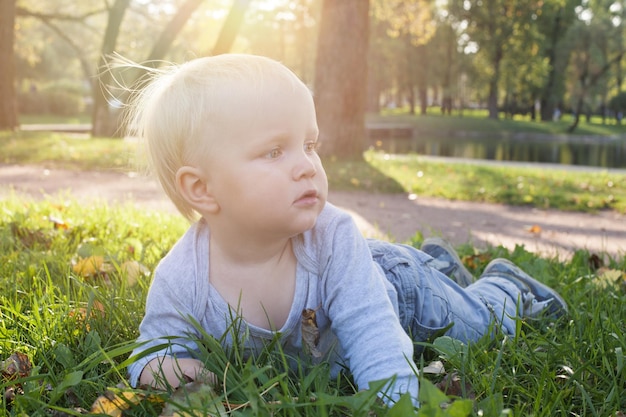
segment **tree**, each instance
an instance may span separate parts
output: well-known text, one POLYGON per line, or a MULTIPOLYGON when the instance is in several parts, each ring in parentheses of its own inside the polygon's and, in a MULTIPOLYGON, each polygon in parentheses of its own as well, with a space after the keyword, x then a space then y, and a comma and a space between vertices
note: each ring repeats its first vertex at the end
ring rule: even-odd
MULTIPOLYGON (((102 43, 101 54, 98 65, 98 81, 100 86, 104 87, 112 83, 112 76, 111 72, 107 70, 107 59, 115 50, 117 39, 123 19, 131 0, 116 0, 109 10, 107 25, 102 43)), ((93 92, 94 102, 92 117, 92 136, 113 136, 117 129, 117 123, 111 120, 111 111, 106 91, 105 89, 96 87, 93 92)))
POLYGON ((543 88, 539 97, 541 109, 541 121, 547 121, 552 120, 554 112, 562 99, 565 86, 565 72, 571 49, 568 44, 570 41, 567 36, 569 28, 573 25, 576 19, 575 7, 580 4, 580 0, 545 0, 537 19, 537 28, 543 36, 542 49, 542 55, 548 59, 548 73, 544 79, 543 88))
POLYGON ((466 33, 478 46, 478 54, 482 55, 487 66, 484 70, 488 75, 488 95, 487 102, 489 114, 489 118, 498 119, 499 84, 503 62, 510 50, 510 43, 515 41, 526 28, 528 19, 535 14, 538 5, 536 0, 520 0, 516 1, 504 0, 456 0, 450 3, 450 12, 456 15, 458 19, 463 20, 467 23, 466 33))
MULTIPOLYGON (((114 136, 119 131, 119 125, 116 114, 112 112, 108 102, 107 92, 115 90, 115 84, 112 71, 108 67, 107 59, 115 50, 115 46, 124 14, 129 5, 129 0, 117 0, 109 12, 109 19, 103 43, 101 59, 99 65, 99 83, 103 88, 94 88, 94 107, 92 121, 92 136, 114 136)), ((196 10, 204 0, 186 0, 179 8, 162 30, 144 62, 145 66, 155 66, 164 59, 171 47, 176 37, 196 10)), ((242 23, 245 12, 251 0, 235 0, 212 52, 216 54, 228 52, 242 23)), ((126 83, 132 85, 143 73, 134 71, 134 79, 126 80, 126 83)), ((122 91, 119 97, 114 98, 123 103, 128 95, 128 91, 122 91)))
POLYGON ((0 3, 0 130, 13 130, 18 127, 17 114, 17 104, 15 82, 15 69, 14 40, 15 34, 14 30, 16 11, 16 0, 2 0, 0 3))
POLYGON ((607 5, 600 2, 595 10, 591 9, 591 13, 581 13, 579 20, 571 29, 578 40, 572 54, 572 63, 571 68, 577 83, 577 93, 573 103, 574 121, 568 128, 568 133, 573 132, 578 126, 581 114, 585 109, 585 104, 591 91, 605 76, 612 67, 622 60, 625 52, 621 41, 615 41, 622 35, 620 26, 612 24, 611 15, 606 13, 607 5))
MULTIPOLYGON (((120 133, 118 120, 119 112, 111 105, 118 102, 121 106, 129 92, 116 89, 117 79, 110 67, 110 59, 113 54, 120 52, 124 55, 129 49, 123 38, 130 26, 154 33, 154 27, 162 23, 162 29, 156 38, 152 35, 140 36, 133 32, 131 44, 143 44, 135 50, 149 51, 147 55, 135 59, 147 66, 156 66, 162 61, 170 50, 177 36, 195 11, 206 0, 184 0, 173 14, 169 11, 163 14, 169 21, 159 16, 155 19, 155 9, 149 10, 151 6, 141 5, 134 7, 132 0, 115 0, 104 8, 91 9, 87 6, 80 5, 69 10, 61 4, 40 3, 34 2, 28 5, 33 9, 22 7, 17 8, 17 16, 35 18, 49 29, 72 50, 81 64, 85 80, 89 80, 93 100, 92 119, 92 136, 114 136, 120 133), (101 29, 105 33, 100 39, 101 46, 98 51, 89 51, 78 39, 85 40, 86 34, 100 33, 101 29), (118 45, 121 37, 123 46, 121 52, 118 45), (133 11, 132 19, 128 19, 129 11, 133 11), (57 22, 70 23, 61 27, 57 22), (94 57, 98 62, 94 66, 94 57)), ((215 47, 223 52, 229 49, 240 25, 244 12, 251 0, 236 0, 215 47)), ((139 71, 130 71, 124 78, 124 82, 129 86, 143 73, 139 71)), ((94 44, 93 39, 86 43, 94 44)), ((168 10, 169 6, 159 10, 168 10)))
POLYGON ((244 19, 245 13, 249 6, 251 0, 235 0, 223 25, 212 51, 212 55, 217 55, 226 53, 230 50, 244 19))
POLYGON ((411 114, 415 114, 415 90, 417 89, 421 106, 421 114, 426 114, 427 104, 427 90, 429 86, 429 73, 433 73, 430 63, 429 49, 427 45, 436 32, 436 26, 432 14, 430 1, 422 0, 374 0, 372 4, 372 13, 378 26, 382 23, 386 24, 388 37, 399 38, 403 52, 394 58, 398 61, 398 69, 397 80, 399 92, 407 95, 411 114))
POLYGON ((609 102, 608 107, 613 111, 616 116, 617 124, 621 124, 624 113, 626 113, 626 92, 619 92, 616 96, 612 97, 609 102))
POLYGON ((355 157, 360 158, 364 149, 366 137, 365 126, 365 117, 367 86, 367 64, 369 29, 369 0, 323 0, 319 31, 314 88, 316 100, 316 108, 320 130, 321 149, 324 154, 340 157, 355 157))

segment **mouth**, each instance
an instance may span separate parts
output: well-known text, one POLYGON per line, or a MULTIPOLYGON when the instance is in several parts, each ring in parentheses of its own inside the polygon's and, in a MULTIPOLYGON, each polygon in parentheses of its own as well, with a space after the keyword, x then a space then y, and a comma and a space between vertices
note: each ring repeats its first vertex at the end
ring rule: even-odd
POLYGON ((317 190, 308 190, 300 195, 295 201, 294 204, 298 206, 307 206, 314 205, 318 202, 319 198, 319 196, 317 190))

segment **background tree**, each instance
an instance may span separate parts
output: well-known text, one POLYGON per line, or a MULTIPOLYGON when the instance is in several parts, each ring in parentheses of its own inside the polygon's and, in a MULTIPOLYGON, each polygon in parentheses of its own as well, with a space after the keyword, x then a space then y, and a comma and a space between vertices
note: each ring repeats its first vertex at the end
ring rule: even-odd
POLYGON ((500 106, 504 111, 506 116, 511 118, 519 114, 526 116, 530 115, 531 119, 536 119, 535 102, 540 99, 543 83, 549 71, 548 61, 540 53, 543 37, 533 23, 533 19, 529 18, 525 21, 521 20, 508 43, 508 53, 502 58, 499 85, 502 101, 500 106))
POLYGON ((107 59, 116 51, 116 45, 122 22, 125 14, 130 3, 130 0, 115 0, 108 12, 108 19, 102 44, 101 53, 98 63, 98 85, 94 90, 93 98, 92 127, 92 136, 114 136, 118 128, 118 123, 112 119, 111 114, 112 109, 106 89, 107 85, 113 84, 112 75, 111 71, 107 71, 107 59))
POLYGON ((573 49, 572 60, 570 67, 574 85, 572 97, 572 110, 574 114, 574 119, 567 132, 573 132, 579 124, 581 115, 587 111, 591 112, 594 104, 589 95, 595 87, 606 78, 608 71, 618 62, 622 60, 624 53, 621 42, 614 41, 621 36, 621 27, 615 25, 609 12, 609 2, 601 2, 589 4, 595 8, 579 8, 579 19, 572 27, 573 35, 578 41, 573 49))
MULTIPOLYGON (((109 13, 109 18, 99 66, 100 70, 98 80, 100 88, 94 88, 94 107, 92 121, 92 136, 113 136, 120 132, 119 128, 120 124, 117 118, 120 114, 108 104, 111 99, 123 104, 128 96, 128 90, 122 90, 112 98, 112 93, 117 91, 116 86, 119 81, 114 81, 115 75, 109 67, 108 60, 114 52, 124 12, 129 7, 128 0, 118 0, 109 13), (117 30, 108 31, 110 26, 117 27, 117 30)), ((145 66, 157 66, 164 58, 170 49, 176 37, 199 6, 204 0, 186 0, 177 11, 165 25, 144 61, 145 66)), ((229 34, 218 37, 219 48, 225 49, 229 47, 232 42, 231 32, 238 30, 235 26, 240 24, 238 15, 244 12, 249 0, 235 1, 234 7, 235 12, 231 11, 227 20, 228 28, 222 31, 229 34)), ((136 80, 140 78, 143 73, 138 70, 132 72, 131 76, 125 73, 125 83, 131 85, 135 84, 136 80)))
POLYGON ((441 87, 441 110, 442 114, 451 115, 455 97, 459 97, 459 87, 458 83, 461 75, 461 62, 458 49, 458 39, 455 30, 450 21, 444 18, 438 21, 437 29, 433 38, 427 45, 428 51, 430 51, 431 61, 439 63, 432 73, 432 79, 441 87))
POLYGON ((250 4, 251 0, 234 0, 233 4, 228 15, 216 42, 210 54, 211 55, 217 55, 229 52, 243 22, 245 14, 250 4))
MULTIPOLYGON (((399 40, 398 44, 400 53, 395 55, 395 80, 397 92, 396 102, 399 106, 406 101, 409 105, 409 114, 415 114, 416 97, 419 97, 421 114, 426 114, 428 103, 429 76, 433 71, 429 54, 431 52, 426 46, 435 33, 436 27, 432 12, 432 6, 430 2, 423 0, 374 0, 372 4, 372 14, 377 22, 376 27, 386 27, 386 33, 390 38, 399 40)), ((393 65, 390 61, 385 65, 393 65)))
POLYGON ((367 67, 369 24, 369 0, 323 0, 319 28, 314 89, 316 101, 316 107, 323 153, 340 157, 361 157, 365 144, 365 119, 367 80, 367 67))
POLYGON ((17 104, 15 84, 14 25, 15 27, 16 5, 16 0, 2 0, 0 3, 0 130, 13 130, 18 127, 17 114, 17 104))
POLYGON ((484 68, 488 81, 488 91, 487 104, 490 118, 497 119, 499 110, 499 86, 501 74, 501 64, 511 50, 510 45, 520 34, 525 27, 525 23, 535 14, 537 7, 535 0, 520 0, 516 1, 502 0, 457 0, 450 3, 450 10, 458 19, 466 22, 466 33, 472 41, 478 45, 478 54, 483 55, 483 62, 488 65, 484 68))
MULTIPOLYGON (((557 104, 563 113, 610 116, 608 100, 623 89, 624 6, 620 0, 449 0, 443 3, 424 0, 370 0, 357 5, 355 0, 330 3, 322 0, 111 0, 107 2, 69 2, 65 0, 14 0, 1 6, 16 5, 14 85, 20 114, 91 115, 95 135, 108 135, 119 129, 110 104, 126 101, 121 91, 113 91, 112 77, 131 84, 139 74, 107 74, 102 58, 112 51, 139 63, 182 62, 194 57, 226 51, 256 53, 278 59, 296 71, 307 83, 315 86, 321 125, 337 143, 326 141, 326 151, 359 156, 366 136, 353 129, 367 102, 367 110, 378 112, 380 104, 402 106, 410 112, 425 113, 438 104, 448 114, 456 105, 488 108, 492 118, 504 109, 509 114, 532 114, 533 103, 541 103, 541 120, 550 120, 557 104), (365 38, 361 21, 369 6, 370 19, 365 38), (357 58, 363 45, 368 45, 368 58, 357 58), (119 18, 115 42, 111 35, 116 14, 119 18), (362 77, 368 79, 367 87, 354 87, 363 83, 362 77), (582 98, 582 111, 576 110, 582 98)), ((10 94, 2 94, 1 101, 9 102, 10 94)), ((2 35, 3 46, 11 38, 2 35)), ((10 70, 2 58, 3 71, 10 70)), ((2 20, 11 15, 1 12, 2 20)))
POLYGON ((578 18, 574 9, 580 5, 580 0, 545 0, 537 13, 536 25, 538 30, 543 36, 540 44, 541 54, 547 60, 548 72, 544 78, 539 98, 540 102, 540 118, 543 122, 552 120, 556 108, 562 105, 563 96, 565 91, 565 73, 572 47, 575 40, 568 37, 568 31, 578 18))

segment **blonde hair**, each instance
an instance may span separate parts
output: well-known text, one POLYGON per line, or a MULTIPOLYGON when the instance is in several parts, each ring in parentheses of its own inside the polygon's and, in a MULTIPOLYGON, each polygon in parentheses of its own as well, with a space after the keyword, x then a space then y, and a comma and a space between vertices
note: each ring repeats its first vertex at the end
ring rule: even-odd
POLYGON ((231 99, 235 91, 239 92, 237 99, 244 93, 246 101, 258 99, 267 80, 278 80, 292 84, 292 88, 302 83, 293 72, 279 62, 260 56, 240 54, 226 54, 213 57, 199 58, 180 65, 150 71, 147 83, 132 100, 128 119, 129 133, 143 141, 148 150, 148 158, 164 191, 183 216, 192 221, 198 215, 177 190, 176 179, 177 172, 182 166, 193 165, 210 154, 217 142, 228 130, 228 118, 232 123, 232 114, 238 110, 228 103, 238 104, 231 99))

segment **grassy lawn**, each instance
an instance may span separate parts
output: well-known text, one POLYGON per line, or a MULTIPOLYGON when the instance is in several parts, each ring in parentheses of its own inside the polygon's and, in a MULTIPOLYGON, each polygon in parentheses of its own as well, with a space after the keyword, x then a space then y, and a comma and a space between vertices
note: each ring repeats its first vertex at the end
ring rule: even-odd
POLYGON ((61 168, 81 170, 119 169, 132 169, 136 160, 135 145, 129 142, 118 139, 106 138, 87 139, 82 136, 65 133, 37 132, 29 132, 25 131, 14 133, 0 131, 0 148, 2 152, 0 156, 0 163, 15 164, 38 164, 53 168, 61 168))
MULTIPOLYGON (((77 415, 87 409, 108 389, 124 393, 133 403, 125 416, 158 415, 167 395, 125 388, 125 366, 134 344, 152 269, 187 227, 179 217, 122 206, 85 205, 78 201, 32 201, 10 198, 0 202, 0 359, 3 372, 0 386, 3 392, 10 388, 18 392, 14 400, 1 399, 0 415, 77 415), (25 354, 31 366, 13 380, 7 371, 18 353, 25 354)), ((436 339, 418 360, 421 368, 438 359, 446 370, 441 374, 422 373, 422 409, 418 415, 401 403, 390 410, 381 408, 372 390, 356 394, 348 376, 331 381, 326 365, 305 366, 296 374, 285 371, 285 358, 273 351, 252 360, 243 360, 240 351, 224 352, 214 340, 202 338, 202 356, 224 380, 216 390, 216 399, 243 406, 235 415, 274 416, 396 416, 427 415, 608 416, 624 408, 626 321, 624 272, 626 259, 614 261, 598 271, 587 252, 579 252, 566 264, 538 257, 518 247, 513 253, 499 247, 478 254, 470 246, 459 249, 468 268, 479 272, 491 258, 506 256, 531 273, 559 290, 571 307, 570 316, 555 323, 527 320, 519 321, 515 336, 497 335, 466 347, 445 338, 436 339), (436 385, 453 397, 466 398, 444 412, 438 405, 450 399, 432 387, 436 385), (430 406, 438 410, 439 414, 429 414, 430 406)))
MULTIPOLYGON (((413 125, 418 131, 435 135, 445 135, 450 132, 458 131, 507 134, 523 132, 528 133, 555 134, 566 134, 568 128, 573 122, 572 115, 564 115, 559 121, 541 122, 533 121, 528 117, 517 116, 511 119, 501 114, 498 120, 488 119, 486 110, 466 110, 460 118, 457 111, 451 116, 443 116, 436 110, 430 110, 428 115, 408 115, 408 109, 385 110, 381 115, 368 115, 367 121, 374 123, 393 123, 413 125)), ((583 135, 626 136, 626 124, 617 125, 614 119, 606 119, 604 124, 599 116, 594 116, 588 123, 585 118, 581 118, 577 127, 573 134, 577 136, 583 135)))
MULTIPOLYGON (((392 409, 383 408, 375 397, 375 389, 355 393, 349 374, 331 381, 326 365, 306 366, 296 373, 285 370, 286 359, 271 348, 257 358, 244 360, 240 349, 224 352, 216 341, 207 337, 197 341, 201 347, 201 356, 222 379, 215 391, 215 400, 240 407, 233 416, 505 416, 617 416, 626 411, 626 308, 626 258, 608 260, 601 267, 595 255, 581 250, 566 262, 540 257, 519 247, 512 251, 497 247, 481 252, 468 245, 458 248, 464 262, 472 272, 479 273, 492 258, 507 257, 538 278, 557 289, 570 305, 570 315, 554 323, 519 319, 516 334, 508 337, 499 334, 468 346, 443 338, 433 340, 416 363, 422 368, 420 394, 423 407, 416 413, 402 401, 392 409), (422 369, 437 360, 443 364, 444 373, 434 374, 422 369)), ((159 416, 170 395, 127 388, 125 371, 144 309, 146 293, 156 264, 188 227, 181 217, 129 207, 51 199, 38 202, 12 197, 0 201, 0 385, 0 416, 67 416, 89 411, 95 400, 109 389, 109 401, 116 392, 125 416, 159 416)), ((325 160, 332 188, 380 192, 408 192, 420 195, 586 211, 610 209, 626 212, 626 175, 498 167, 478 164, 445 164, 426 160, 415 155, 403 157, 370 152, 360 161, 325 160)), ((133 143, 112 139, 84 139, 62 134, 0 132, 0 163, 38 164, 79 170, 92 169, 134 170, 138 166, 133 143)))

